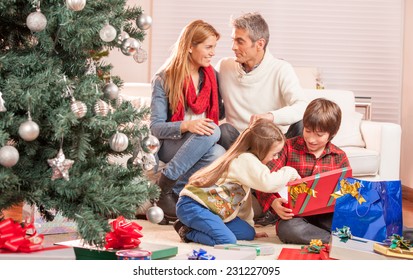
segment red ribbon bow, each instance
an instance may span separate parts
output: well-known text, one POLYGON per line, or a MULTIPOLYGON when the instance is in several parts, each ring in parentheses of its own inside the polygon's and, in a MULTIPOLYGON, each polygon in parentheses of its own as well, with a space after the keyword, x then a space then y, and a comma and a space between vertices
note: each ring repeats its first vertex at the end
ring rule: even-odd
POLYGON ((106 241, 105 248, 108 249, 129 249, 133 248, 138 247, 141 242, 139 238, 143 237, 140 231, 143 228, 135 222, 126 221, 124 217, 120 216, 115 220, 111 222, 112 227, 112 231, 106 234, 105 241, 106 241))
POLYGON ((14 252, 26 252, 26 253, 40 250, 44 249, 42 244, 44 239, 44 235, 38 235, 33 224, 25 225, 23 227, 12 219, 8 218, 0 222, 0 249, 5 249, 14 252), (29 229, 33 232, 30 234, 26 233, 29 229))

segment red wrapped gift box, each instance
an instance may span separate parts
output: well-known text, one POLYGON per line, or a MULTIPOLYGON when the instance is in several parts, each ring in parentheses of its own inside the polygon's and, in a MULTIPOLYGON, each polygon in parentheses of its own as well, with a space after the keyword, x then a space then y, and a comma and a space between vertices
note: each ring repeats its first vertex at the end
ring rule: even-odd
POLYGON ((286 207, 291 208, 296 216, 306 216, 334 212, 335 198, 330 195, 340 190, 339 180, 352 176, 352 170, 349 166, 348 168, 343 168, 321 173, 294 181, 288 183, 288 204, 286 207))
POLYGON ((280 260, 333 260, 335 259, 329 257, 329 253, 328 250, 321 250, 320 253, 310 253, 308 252, 304 249, 282 248, 282 249, 277 259, 280 260))

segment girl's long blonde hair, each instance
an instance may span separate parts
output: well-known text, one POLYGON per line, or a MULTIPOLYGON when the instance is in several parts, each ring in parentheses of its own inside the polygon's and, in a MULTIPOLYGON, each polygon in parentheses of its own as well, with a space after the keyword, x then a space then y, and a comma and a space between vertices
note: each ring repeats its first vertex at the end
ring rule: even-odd
POLYGON ((198 171, 191 176, 188 183, 190 185, 200 187, 209 187, 217 183, 221 177, 223 182, 227 176, 230 163, 242 153, 249 152, 255 155, 261 161, 265 158, 274 144, 285 143, 285 136, 278 127, 271 121, 264 119, 258 119, 253 123, 239 136, 234 144, 229 148, 227 152, 210 165, 198 171))
POLYGON ((170 57, 161 68, 165 70, 164 88, 169 101, 170 108, 173 114, 175 113, 179 103, 185 104, 183 89, 184 82, 190 82, 186 78, 190 76, 190 66, 191 56, 189 52, 191 46, 194 47, 203 42, 210 36, 214 36, 219 39, 220 35, 213 26, 201 20, 195 20, 187 25, 182 31, 178 39, 175 44, 170 57))

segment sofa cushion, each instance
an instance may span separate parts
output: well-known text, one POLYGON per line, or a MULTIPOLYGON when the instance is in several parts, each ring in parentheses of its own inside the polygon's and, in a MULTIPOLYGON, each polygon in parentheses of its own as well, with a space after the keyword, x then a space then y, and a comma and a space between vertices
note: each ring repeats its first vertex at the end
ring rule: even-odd
POLYGON ((349 115, 345 117, 347 118, 343 121, 341 123, 339 131, 336 136, 332 139, 332 143, 340 147, 359 147, 363 148, 366 146, 361 133, 360 129, 361 121, 364 115, 358 112, 354 112, 349 115))
POLYGON ((342 117, 341 124, 339 130, 336 135, 332 141, 334 144, 341 148, 344 147, 366 147, 362 137, 360 130, 360 126, 362 115, 355 111, 355 99, 353 91, 337 90, 316 90, 304 89, 304 93, 306 96, 309 102, 317 98, 325 98, 334 102, 339 106, 342 112, 342 117))
POLYGON ((376 151, 358 147, 342 147, 341 149, 346 153, 353 171, 353 177, 364 176, 374 176, 378 174, 379 168, 380 156, 378 152, 376 151))

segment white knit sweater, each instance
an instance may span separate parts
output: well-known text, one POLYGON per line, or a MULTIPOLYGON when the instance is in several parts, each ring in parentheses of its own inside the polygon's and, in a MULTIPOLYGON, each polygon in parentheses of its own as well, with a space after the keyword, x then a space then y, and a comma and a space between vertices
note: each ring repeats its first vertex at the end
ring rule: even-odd
POLYGON ((257 68, 247 74, 243 69, 240 64, 236 62, 234 58, 224 58, 219 61, 216 67, 218 74, 220 92, 224 101, 226 121, 231 124, 241 132, 246 129, 249 123, 251 115, 271 112, 274 117, 274 123, 281 126, 284 133, 287 130, 288 126, 302 119, 305 110, 308 103, 304 96, 297 76, 294 71, 292 66, 287 62, 273 57, 271 53, 267 50, 262 61, 257 68))

